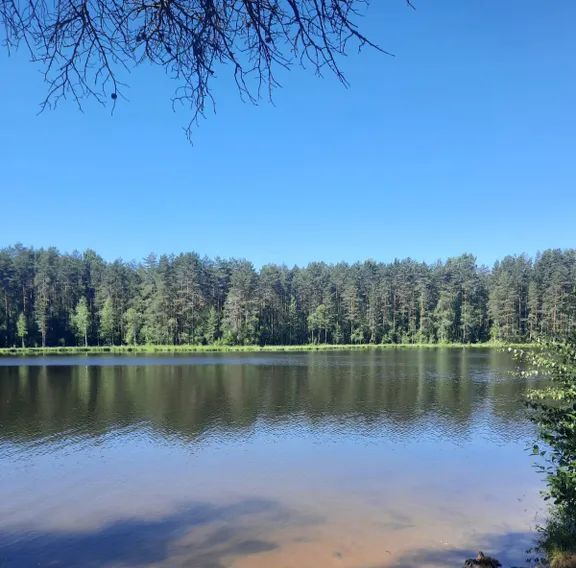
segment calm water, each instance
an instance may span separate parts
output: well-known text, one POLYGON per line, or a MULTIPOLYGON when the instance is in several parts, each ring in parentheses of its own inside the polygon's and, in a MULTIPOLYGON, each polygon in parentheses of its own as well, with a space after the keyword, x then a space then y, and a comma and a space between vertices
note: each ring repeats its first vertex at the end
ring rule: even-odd
POLYGON ((354 352, 222 355, 0 359, 0 567, 48 566, 339 567, 457 567, 478 549, 497 554, 508 566, 523 565, 540 503, 541 482, 525 449, 533 434, 520 402, 529 385, 509 373, 514 366, 508 355, 492 350, 425 349, 354 352))

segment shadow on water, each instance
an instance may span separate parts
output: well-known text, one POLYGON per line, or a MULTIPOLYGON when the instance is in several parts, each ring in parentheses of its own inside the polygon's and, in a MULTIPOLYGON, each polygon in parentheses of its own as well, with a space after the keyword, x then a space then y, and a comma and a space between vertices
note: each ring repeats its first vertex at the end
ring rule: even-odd
MULTIPOLYGON (((192 503, 162 518, 145 520, 132 519, 119 521, 89 532, 0 532, 0 568, 67 567, 157 566, 208 568, 223 568, 230 565, 233 559, 277 550, 284 544, 269 537, 270 529, 298 525, 306 535, 311 527, 326 522, 323 518, 300 514, 273 501, 253 498, 240 501, 230 505, 218 506, 207 503, 192 503)), ((454 547, 445 549, 431 548, 419 548, 404 553, 394 561, 386 560, 388 551, 382 550, 383 563, 373 564, 364 568, 458 568, 464 565, 465 559, 476 555, 475 549, 454 547)), ((500 560, 504 568, 525 568, 529 561, 519 564, 516 559, 533 545, 534 534, 526 532, 511 532, 497 535, 475 535, 475 544, 489 554, 500 560)))
POLYGON ((85 567, 166 565, 171 566, 194 566, 198 568, 218 568, 228 565, 227 559, 269 551, 276 549, 280 545, 262 536, 271 527, 295 522, 304 527, 319 522, 323 519, 298 515, 273 501, 258 499, 246 499, 231 505, 217 506, 205 503, 193 503, 164 518, 147 520, 121 520, 91 532, 74 533, 68 532, 47 532, 21 533, 0 532, 0 566, 7 568, 23 568, 33 566, 81 566, 85 567))
MULTIPOLYGON (((499 560, 504 568, 523 568, 528 565, 529 550, 534 544, 534 534, 527 532, 508 532, 508 533, 489 535, 478 535, 476 542, 478 548, 482 548, 483 552, 499 560), (518 565, 517 558, 524 552, 527 559, 525 563, 518 565)), ((369 568, 459 568, 463 566, 466 559, 476 556, 477 550, 454 547, 443 549, 418 549, 407 552, 391 564, 380 564, 369 568)))

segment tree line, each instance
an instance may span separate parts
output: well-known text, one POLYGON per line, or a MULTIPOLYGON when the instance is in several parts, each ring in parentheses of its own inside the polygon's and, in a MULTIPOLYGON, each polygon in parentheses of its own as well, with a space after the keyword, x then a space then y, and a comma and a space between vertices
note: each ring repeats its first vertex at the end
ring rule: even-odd
POLYGON ((106 261, 93 250, 64 254, 54 248, 36 249, 17 244, 0 250, 0 347, 24 346, 150 344, 242 344, 371 343, 473 343, 490 341, 520 342, 541 334, 560 335, 576 332, 576 250, 546 250, 532 259, 524 255, 507 256, 490 268, 479 265, 473 255, 467 254, 430 264, 407 259, 384 263, 370 260, 354 264, 313 262, 304 267, 267 264, 258 270, 247 260, 239 259, 203 258, 194 253, 146 257, 142 262, 106 261))

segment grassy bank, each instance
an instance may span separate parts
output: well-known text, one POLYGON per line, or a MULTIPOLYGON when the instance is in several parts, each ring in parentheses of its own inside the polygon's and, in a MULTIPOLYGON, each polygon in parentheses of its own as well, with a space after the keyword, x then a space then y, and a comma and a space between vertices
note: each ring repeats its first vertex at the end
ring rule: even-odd
POLYGON ((96 346, 80 347, 76 346, 60 347, 50 347, 0 348, 0 357, 21 356, 66 355, 85 354, 89 355, 104 354, 174 353, 251 352, 290 352, 364 350, 440 348, 463 349, 519 347, 529 347, 525 344, 486 343, 468 344, 452 343, 450 344, 352 344, 348 345, 334 344, 280 345, 268 345, 264 346, 252 345, 242 346, 220 345, 146 345, 96 346))
POLYGON ((558 511, 553 511, 550 517, 544 526, 540 528, 540 538, 537 549, 548 561, 550 568, 576 568, 576 515, 572 512, 559 513, 558 511))

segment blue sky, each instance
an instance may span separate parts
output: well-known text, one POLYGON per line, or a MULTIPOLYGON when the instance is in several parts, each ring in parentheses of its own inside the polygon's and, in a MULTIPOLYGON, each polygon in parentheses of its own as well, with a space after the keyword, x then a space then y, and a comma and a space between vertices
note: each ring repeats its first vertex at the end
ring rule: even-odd
POLYGON ((160 71, 141 67, 126 76, 129 102, 121 102, 114 113, 90 103, 81 114, 71 101, 39 116, 38 105, 46 91, 37 68, 27 62, 26 53, 0 57, 0 157, 0 246, 17 242, 37 246, 55 245, 63 250, 94 248, 106 258, 140 259, 150 252, 196 251, 210 256, 245 257, 260 265, 269 262, 304 264, 311 260, 354 261, 369 258, 386 261, 402 256, 430 261, 466 252, 474 253, 483 264, 507 254, 576 246, 576 36, 573 32, 576 4, 572 1, 511 0, 504 2, 416 1, 417 11, 406 9, 402 0, 374 0, 361 24, 369 36, 396 57, 368 51, 345 58, 341 64, 352 86, 343 89, 332 76, 319 79, 298 68, 279 75, 283 86, 275 92, 273 106, 264 101, 257 108, 242 102, 223 68, 213 86, 218 108, 193 132, 194 146, 188 143, 181 128, 187 123, 187 111, 172 112, 170 97, 175 84, 160 71))

